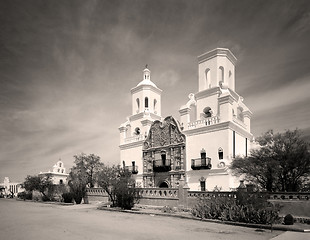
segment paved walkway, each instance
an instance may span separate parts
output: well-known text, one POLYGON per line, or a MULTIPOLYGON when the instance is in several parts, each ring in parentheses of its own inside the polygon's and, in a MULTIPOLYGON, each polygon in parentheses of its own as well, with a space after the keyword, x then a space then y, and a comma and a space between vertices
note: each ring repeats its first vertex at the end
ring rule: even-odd
POLYGON ((310 234, 308 233, 294 232, 289 231, 285 232, 271 239, 274 240, 309 240, 310 238, 310 234))

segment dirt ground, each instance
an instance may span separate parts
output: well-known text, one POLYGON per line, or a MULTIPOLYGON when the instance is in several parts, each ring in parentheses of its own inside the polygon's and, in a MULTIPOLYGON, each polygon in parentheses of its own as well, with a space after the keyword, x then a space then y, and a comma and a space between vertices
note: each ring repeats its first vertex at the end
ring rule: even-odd
POLYGON ((96 209, 96 205, 88 204, 66 206, 31 202, 18 201, 14 199, 0 199, 0 239, 17 239, 28 240, 45 239, 43 240, 62 239, 74 240, 83 239, 155 239, 188 239, 192 240, 199 239, 227 239, 231 240, 236 239, 249 239, 253 240, 260 239, 271 239, 283 233, 279 231, 257 231, 256 229, 212 223, 167 217, 150 215, 141 215, 117 212, 102 211, 96 209))

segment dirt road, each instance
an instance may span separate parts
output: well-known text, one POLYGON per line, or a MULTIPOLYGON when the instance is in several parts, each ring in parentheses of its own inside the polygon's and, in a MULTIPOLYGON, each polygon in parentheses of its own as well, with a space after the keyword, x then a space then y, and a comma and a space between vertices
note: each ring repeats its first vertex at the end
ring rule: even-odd
POLYGON ((0 199, 0 239, 6 239, 13 240, 17 239, 28 240, 59 240, 100 239, 133 239, 137 240, 142 239, 188 239, 192 240, 199 239, 214 239, 218 240, 223 239, 235 240, 246 239, 254 240, 263 239, 269 239, 283 233, 278 231, 271 233, 267 230, 263 232, 256 231, 255 229, 212 223, 158 216, 146 215, 139 215, 126 213, 103 211, 97 210, 95 205, 79 205, 65 206, 39 203, 31 202, 17 201, 13 199, 0 199))

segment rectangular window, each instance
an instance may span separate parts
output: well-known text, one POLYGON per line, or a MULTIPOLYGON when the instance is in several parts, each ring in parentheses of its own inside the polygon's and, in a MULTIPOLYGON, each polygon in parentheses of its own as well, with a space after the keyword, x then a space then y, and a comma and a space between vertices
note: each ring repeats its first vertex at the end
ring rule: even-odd
POLYGON ((201 189, 201 191, 206 191, 206 185, 205 181, 201 181, 200 183, 201 189))

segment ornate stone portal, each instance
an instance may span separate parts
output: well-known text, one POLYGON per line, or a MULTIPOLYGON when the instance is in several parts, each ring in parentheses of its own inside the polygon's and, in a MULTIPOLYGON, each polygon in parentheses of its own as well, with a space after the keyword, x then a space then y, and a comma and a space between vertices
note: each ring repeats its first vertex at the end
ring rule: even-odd
POLYGON ((146 140, 143 145, 143 181, 144 187, 169 187, 174 188, 178 186, 179 180, 185 176, 185 135, 181 133, 177 123, 173 117, 170 116, 165 118, 163 122, 157 121, 159 120, 154 121, 150 129, 146 140))

